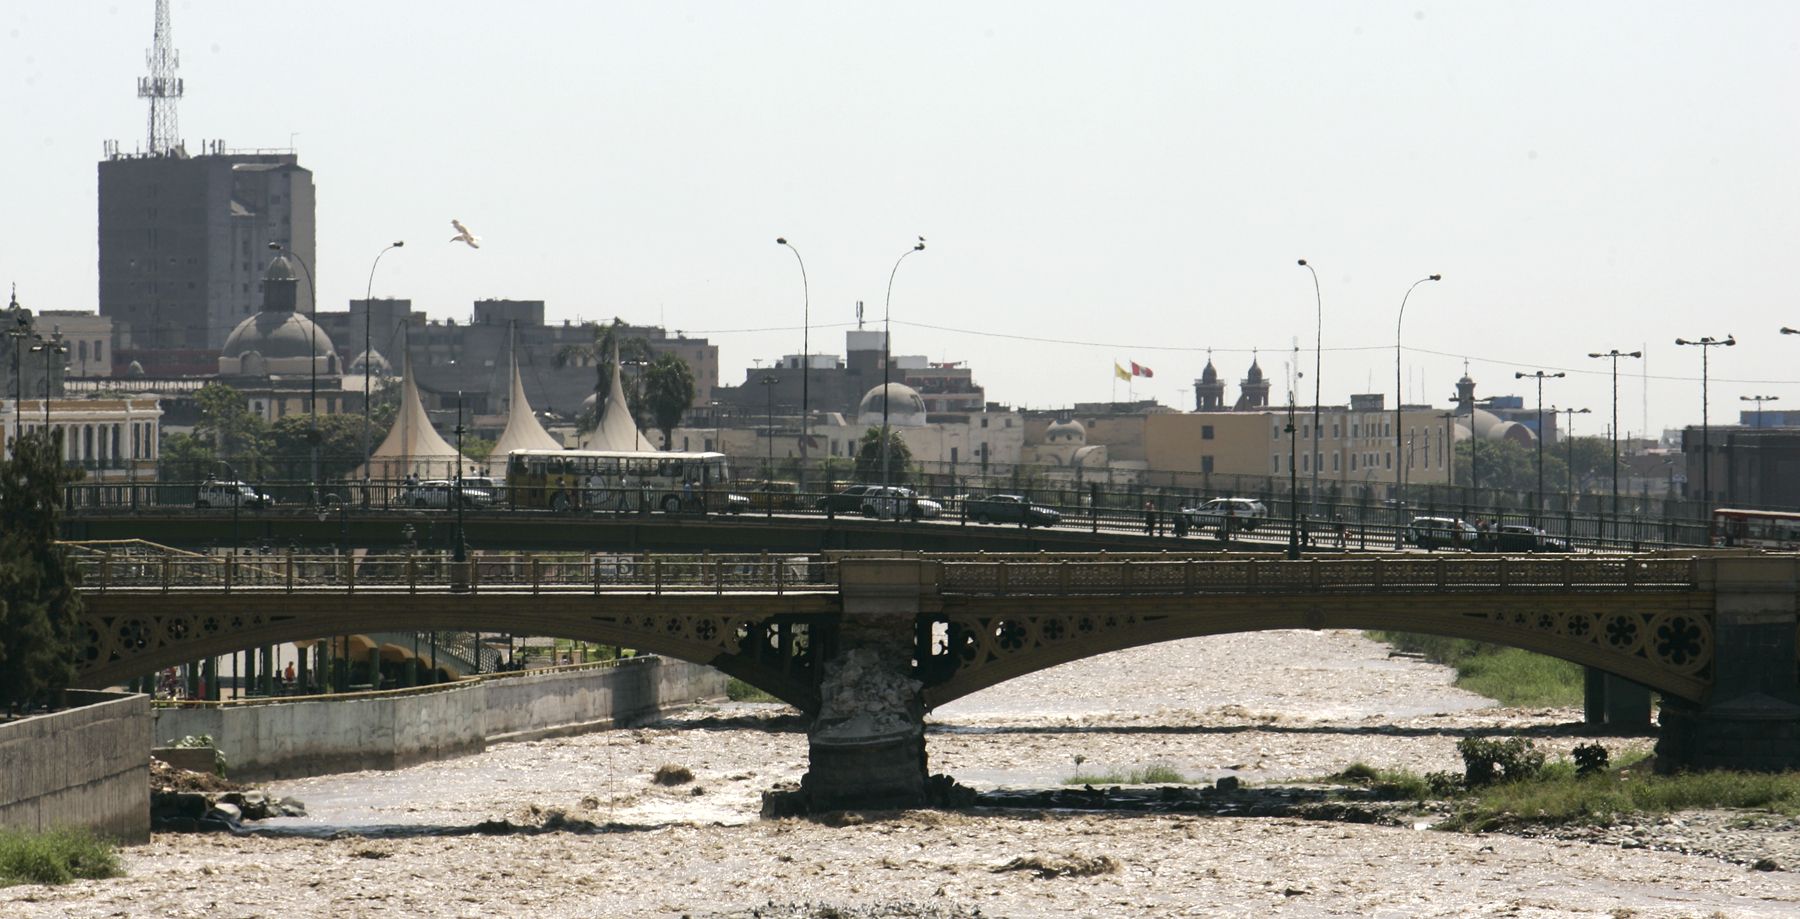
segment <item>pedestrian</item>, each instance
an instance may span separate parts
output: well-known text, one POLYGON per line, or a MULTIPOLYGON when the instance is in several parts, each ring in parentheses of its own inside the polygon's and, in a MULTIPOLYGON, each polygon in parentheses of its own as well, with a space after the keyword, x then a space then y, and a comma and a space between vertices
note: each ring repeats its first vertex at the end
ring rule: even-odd
POLYGON ((1145 501, 1144 508, 1145 532, 1149 535, 1155 535, 1156 531, 1156 514, 1153 502, 1145 501))
POLYGON ((287 687, 292 688, 296 681, 296 671, 294 663, 291 660, 287 665, 284 672, 283 681, 287 687))
POLYGON ((1300 523, 1300 528, 1301 544, 1307 547, 1312 547, 1312 538, 1310 528, 1310 522, 1309 518, 1302 516, 1300 523))
POLYGON ((1187 536, 1189 525, 1186 514, 1179 509, 1172 515, 1172 525, 1175 537, 1181 539, 1187 536))

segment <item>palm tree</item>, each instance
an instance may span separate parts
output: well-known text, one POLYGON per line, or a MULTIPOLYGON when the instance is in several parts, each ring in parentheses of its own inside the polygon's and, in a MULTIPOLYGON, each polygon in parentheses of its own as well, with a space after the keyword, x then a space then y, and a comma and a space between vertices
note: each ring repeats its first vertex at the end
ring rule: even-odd
MULTIPOLYGON (((605 405, 610 396, 611 378, 615 350, 620 361, 626 363, 648 363, 654 355, 646 339, 637 336, 627 337, 622 334, 623 320, 616 317, 609 323, 587 323, 586 327, 593 333, 592 342, 564 346, 555 354, 554 365, 559 369, 572 365, 591 364, 596 372, 594 391, 596 398, 594 411, 582 413, 577 422, 578 429, 584 432, 593 429, 597 421, 599 407, 605 405)), ((641 383, 635 376, 621 374, 627 405, 635 418, 642 402, 641 383)))
POLYGON ((670 352, 657 355, 642 374, 642 398, 656 429, 662 432, 664 451, 671 449, 672 431, 692 403, 695 395, 695 381, 693 373, 685 361, 670 352))
MULTIPOLYGON (((876 482, 880 479, 883 466, 881 456, 881 430, 877 427, 869 427, 861 439, 855 463, 857 482, 876 482)), ((890 431, 888 438, 888 465, 893 484, 905 484, 909 479, 909 469, 912 459, 910 449, 899 431, 890 431)))

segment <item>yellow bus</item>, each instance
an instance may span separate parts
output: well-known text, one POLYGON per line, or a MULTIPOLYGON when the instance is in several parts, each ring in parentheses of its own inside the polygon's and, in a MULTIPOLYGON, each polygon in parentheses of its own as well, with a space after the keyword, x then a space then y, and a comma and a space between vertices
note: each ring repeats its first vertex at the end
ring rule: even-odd
POLYGON ((710 452, 621 452, 565 450, 520 450, 509 453, 506 469, 507 502, 513 507, 544 508, 559 512, 582 510, 633 513, 656 508, 668 513, 740 512, 745 501, 733 498, 728 491, 729 473, 725 454, 710 452))

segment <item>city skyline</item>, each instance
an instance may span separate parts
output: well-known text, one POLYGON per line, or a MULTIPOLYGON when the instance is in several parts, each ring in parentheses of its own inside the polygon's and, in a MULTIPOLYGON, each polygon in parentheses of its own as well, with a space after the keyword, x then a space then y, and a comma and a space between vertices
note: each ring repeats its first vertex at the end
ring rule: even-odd
MULTIPOLYGON (((1102 12, 1072 5, 915 5, 903 10, 712 4, 633 9, 552 4, 502 12, 471 3, 306 6, 307 16, 205 0, 172 4, 187 150, 218 137, 234 148, 296 147, 317 181, 320 309, 361 299, 375 253, 398 237, 409 247, 382 263, 373 291, 460 321, 477 298, 545 299, 551 320, 622 318, 714 339, 727 369, 800 351, 801 273, 774 240, 784 235, 807 260, 813 351, 837 352, 857 300, 876 325, 894 261, 923 233, 932 247, 898 269, 893 290, 895 352, 970 362, 994 400, 1037 408, 1109 399, 1114 361, 1153 366, 1134 393, 1186 408, 1208 350, 1234 391, 1256 348, 1281 404, 1294 340, 1311 377, 1315 297, 1301 257, 1318 268, 1325 314, 1324 400, 1340 404, 1354 391, 1393 395, 1395 314, 1411 282, 1442 272, 1409 298, 1404 325, 1406 400, 1446 405, 1466 358, 1483 395, 1518 394, 1514 371, 1567 371, 1545 390, 1545 404, 1592 409, 1577 434, 1603 434, 1610 409, 1610 366, 1587 352, 1645 349, 1648 363, 1621 362, 1619 418, 1626 431, 1700 422, 1700 358, 1673 338, 1738 337, 1710 366, 1713 421, 1733 421, 1745 393, 1800 399, 1782 326, 1800 324, 1782 283, 1780 247, 1800 230, 1796 128, 1772 115, 1800 86, 1793 41, 1800 12, 1771 2, 1700 11, 1673 5, 1279 5, 1246 10, 1154 4, 1102 12), (479 252, 449 241, 454 217, 483 238, 479 252)), ((34 0, 10 4, 0 69, 13 110, 0 274, 33 310, 95 307, 94 169, 105 140, 142 148, 146 105, 133 92, 153 30, 150 0, 89 9, 34 0)))

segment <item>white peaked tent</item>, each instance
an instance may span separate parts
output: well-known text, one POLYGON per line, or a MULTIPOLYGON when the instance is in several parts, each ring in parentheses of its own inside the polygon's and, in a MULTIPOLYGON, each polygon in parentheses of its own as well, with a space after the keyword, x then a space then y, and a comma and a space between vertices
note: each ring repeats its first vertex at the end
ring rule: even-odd
POLYGON ((550 450, 564 450, 564 446, 558 439, 546 432, 536 418, 525 394, 515 349, 511 361, 512 367, 511 388, 506 426, 497 441, 490 455, 498 462, 513 451, 525 449, 550 450))
POLYGON ((617 348, 615 343, 614 350, 610 392, 606 403, 599 408, 599 417, 595 429, 582 436, 580 447, 585 450, 635 452, 655 451, 654 445, 641 434, 631 416, 622 387, 617 348))
POLYGON ((358 473, 373 479, 402 479, 411 474, 424 479, 449 478, 454 476, 460 462, 465 475, 478 473, 478 469, 437 433, 425 411, 408 361, 404 366, 401 402, 394 424, 380 445, 372 454, 368 465, 358 473))

